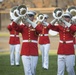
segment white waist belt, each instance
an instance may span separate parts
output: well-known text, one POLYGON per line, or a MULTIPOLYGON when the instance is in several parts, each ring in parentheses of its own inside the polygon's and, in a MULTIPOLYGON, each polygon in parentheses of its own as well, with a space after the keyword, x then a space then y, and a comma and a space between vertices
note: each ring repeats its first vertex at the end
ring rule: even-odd
POLYGON ((23 42, 30 42, 37 43, 37 41, 35 40, 23 40, 23 42))
POLYGON ((39 34, 39 36, 48 36, 48 34, 39 34))
POLYGON ((16 37, 14 36, 19 37, 19 35, 18 35, 9 35, 12 37, 16 37))
POLYGON ((73 43, 73 40, 67 41, 63 41, 61 40, 58 42, 63 43, 73 43))

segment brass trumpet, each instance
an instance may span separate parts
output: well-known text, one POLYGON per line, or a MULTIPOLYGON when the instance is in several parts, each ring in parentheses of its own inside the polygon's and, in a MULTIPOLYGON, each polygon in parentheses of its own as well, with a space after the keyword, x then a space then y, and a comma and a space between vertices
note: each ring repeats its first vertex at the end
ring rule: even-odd
POLYGON ((76 7, 74 6, 69 7, 66 11, 67 12, 69 12, 72 16, 76 16, 76 7))
POLYGON ((28 10, 26 6, 25 5, 21 5, 19 6, 14 6, 10 11, 10 16, 11 20, 14 20, 18 18, 19 17, 21 17, 22 20, 24 16, 25 17, 27 13, 28 10))
POLYGON ((37 15, 35 23, 36 23, 44 21, 44 20, 46 16, 49 17, 46 15, 41 13, 37 15))
POLYGON ((28 8, 24 5, 19 5, 21 6, 17 6, 19 7, 17 8, 19 12, 19 16, 25 16, 27 14, 28 8))
POLYGON ((55 9, 53 13, 53 17, 56 19, 61 19, 64 12, 63 11, 61 8, 56 8, 58 9, 55 9))
POLYGON ((19 17, 18 10, 17 11, 17 6, 13 7, 10 11, 10 16, 11 20, 13 20, 19 17))
POLYGON ((45 18, 43 14, 40 13, 40 15, 39 13, 37 17, 38 21, 42 22, 44 19, 45 18))
POLYGON ((69 7, 66 11, 67 12, 68 12, 72 15, 71 22, 75 24, 76 24, 76 7, 74 6, 69 7))

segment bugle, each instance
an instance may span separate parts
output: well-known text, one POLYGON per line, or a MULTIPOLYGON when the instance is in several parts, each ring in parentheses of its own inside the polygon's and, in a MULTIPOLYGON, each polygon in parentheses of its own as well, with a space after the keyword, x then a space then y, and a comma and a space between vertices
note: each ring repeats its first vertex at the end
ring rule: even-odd
POLYGON ((76 7, 74 6, 69 7, 66 11, 67 12, 69 12, 72 16, 76 16, 76 7))
POLYGON ((17 8, 19 12, 19 16, 23 16, 22 17, 26 15, 28 10, 28 8, 24 5, 19 5, 21 6, 17 6, 19 7, 17 8))
POLYGON ((61 8, 56 8, 53 12, 53 17, 56 19, 61 19, 64 12, 63 11, 61 8))
POLYGON ((13 20, 19 17, 18 10, 17 11, 17 6, 14 6, 10 11, 10 16, 11 20, 13 20))

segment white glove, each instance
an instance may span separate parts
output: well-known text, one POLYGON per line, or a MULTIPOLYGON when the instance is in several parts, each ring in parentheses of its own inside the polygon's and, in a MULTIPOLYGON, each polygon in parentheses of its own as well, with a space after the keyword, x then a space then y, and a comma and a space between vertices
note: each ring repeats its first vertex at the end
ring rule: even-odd
POLYGON ((13 20, 13 21, 18 24, 20 23, 21 19, 21 17, 19 17, 13 20))
POLYGON ((48 22, 43 21, 43 25, 46 26, 50 25, 49 24, 48 22))
POLYGON ((36 23, 28 19, 26 19, 26 23, 27 22, 31 24, 34 29, 37 25, 36 23))
POLYGON ((57 19, 53 19, 50 23, 50 24, 54 25, 56 23, 57 19))
POLYGON ((25 17, 22 17, 22 21, 25 25, 27 22, 26 20, 28 19, 26 15, 25 17))
POLYGON ((65 22, 65 25, 69 27, 71 26, 71 24, 67 22, 65 22))
POLYGON ((62 19, 61 18, 62 23, 63 21, 67 27, 70 27, 72 25, 70 23, 62 19))

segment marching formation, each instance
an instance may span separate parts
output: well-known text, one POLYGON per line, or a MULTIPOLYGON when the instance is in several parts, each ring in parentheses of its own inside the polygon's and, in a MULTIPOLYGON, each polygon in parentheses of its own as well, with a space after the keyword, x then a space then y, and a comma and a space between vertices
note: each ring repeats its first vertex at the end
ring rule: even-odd
POLYGON ((19 5, 21 6, 16 6, 11 9, 10 14, 10 20, 12 21, 11 24, 7 25, 9 26, 7 27, 10 33, 10 42, 9 40, 10 47, 10 64, 13 65, 21 65, 19 64, 20 54, 21 56, 24 70, 24 74, 27 75, 36 75, 36 68, 38 60, 38 54, 39 56, 38 49, 38 44, 41 51, 42 57, 42 69, 47 70, 49 69, 49 56, 50 44, 49 33, 48 35, 49 30, 51 30, 55 31, 59 34, 60 42, 59 40, 59 45, 57 53, 58 54, 57 65, 57 75, 64 75, 65 67, 69 75, 75 75, 75 69, 74 71, 75 61, 75 55, 76 39, 76 11, 76 7, 74 6, 68 8, 65 12, 60 8, 55 9, 53 13, 53 15, 54 19, 48 23, 47 21, 49 17, 47 14, 43 14, 41 13, 37 15, 35 11, 29 11, 27 7, 24 5, 19 5), (22 46, 20 51, 20 48, 19 33, 23 34, 22 35, 22 46), (14 50, 16 55, 14 57, 14 50), (36 15, 36 20, 35 18, 36 15))

